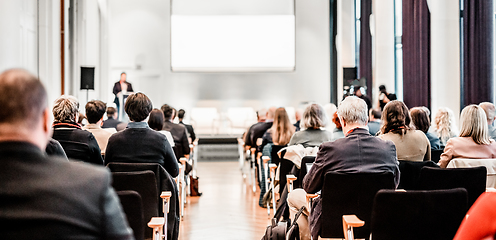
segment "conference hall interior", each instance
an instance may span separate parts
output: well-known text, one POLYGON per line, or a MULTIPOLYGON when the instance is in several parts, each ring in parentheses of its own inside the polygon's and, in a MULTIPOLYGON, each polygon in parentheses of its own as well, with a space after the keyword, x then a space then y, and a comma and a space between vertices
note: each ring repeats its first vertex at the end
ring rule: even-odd
POLYGON ((496 4, 494 0, 93 0, 0 0, 0 107, 0 187, 0 239, 159 239, 176 240, 233 239, 247 240, 258 239, 496 239, 496 83, 496 4), (43 159, 21 167, 20 163, 32 157, 43 159), (93 196, 100 190, 104 191, 99 199, 93 196))

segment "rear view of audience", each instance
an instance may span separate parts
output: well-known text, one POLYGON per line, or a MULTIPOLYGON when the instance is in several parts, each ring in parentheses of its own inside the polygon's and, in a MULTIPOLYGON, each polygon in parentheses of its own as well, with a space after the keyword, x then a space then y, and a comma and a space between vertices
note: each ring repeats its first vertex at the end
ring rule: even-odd
POLYGON ((369 111, 369 121, 367 125, 369 129, 369 133, 375 137, 380 130, 380 128, 382 123, 381 121, 381 117, 382 113, 381 108, 374 108, 369 111))
POLYGON ((322 106, 318 104, 312 104, 307 106, 303 114, 301 126, 301 130, 295 133, 288 144, 289 145, 294 145, 301 144, 305 147, 312 147, 319 146, 324 142, 331 141, 333 136, 331 132, 324 129, 327 125, 329 120, 322 106))
POLYGON ((196 135, 195 133, 192 125, 186 124, 183 121, 185 115, 185 111, 184 109, 180 109, 178 112, 178 116, 179 124, 181 124, 186 127, 188 134, 190 142, 191 143, 195 141, 196 139, 196 135))
POLYGON ((449 139, 457 136, 458 134, 458 130, 455 124, 455 119, 454 114, 451 109, 447 108, 440 108, 437 112, 435 117, 434 120, 433 126, 434 132, 436 135, 440 140, 441 145, 444 147, 449 139))
POLYGON ((410 108, 410 113, 412 120, 413 126, 414 124, 415 129, 422 131, 425 134, 429 141, 431 146, 431 149, 440 149, 441 147, 439 138, 434 134, 428 131, 430 127, 430 118, 429 120, 430 111, 425 107, 415 107, 411 109, 410 108))
POLYGON ((101 150, 93 134, 90 132, 82 130, 81 126, 77 123, 79 115, 78 109, 79 105, 78 101, 75 97, 65 95, 60 97, 56 100, 52 111, 55 120, 53 124, 53 139, 57 140, 62 146, 68 158, 95 164, 103 165, 103 160, 101 154, 101 150))
POLYGON ((106 104, 99 100, 94 100, 87 103, 85 107, 86 111, 86 115, 88 120, 88 124, 82 128, 92 133, 96 139, 101 150, 101 153, 104 154, 107 146, 108 140, 112 134, 116 132, 116 129, 109 130, 105 130, 101 128, 102 123, 106 108, 106 104))
MULTIPOLYGON (((110 184, 111 176, 108 169, 78 162, 71 162, 64 159, 48 157, 43 153, 51 134, 50 115, 47 99, 47 93, 41 82, 34 76, 22 70, 13 69, 0 74, 0 144, 0 190, 1 194, 0 215, 0 239, 117 239, 130 240, 134 239, 132 232, 127 223, 118 198, 110 184)), ((57 110, 68 113, 65 108, 60 108, 64 103, 75 106, 73 99, 66 96, 56 101, 57 110)), ((58 120, 64 120, 57 111, 58 120)), ((71 113, 72 117, 76 116, 77 110, 71 113)), ((71 124, 76 121, 71 117, 71 124)))
POLYGON ((460 124, 461 128, 459 137, 451 138, 447 143, 439 163, 441 167, 446 167, 453 158, 473 158, 477 159, 496 158, 496 142, 490 139, 488 131, 487 118, 483 109, 476 105, 469 105, 463 109, 460 118, 460 124))
POLYGON ((420 161, 429 160, 431 159, 431 147, 428 139, 422 131, 411 129, 411 118, 407 107, 403 102, 395 100, 387 103, 382 114, 383 125, 382 125, 379 137, 385 140, 390 140, 395 144, 398 160, 420 161))
POLYGON ((140 163, 158 163, 163 166, 168 173, 174 178, 178 175, 178 163, 171 147, 164 134, 159 133, 151 129, 145 121, 149 115, 153 107, 150 99, 144 94, 139 92, 129 96, 126 101, 124 108, 130 119, 127 128, 123 131, 113 134, 109 140, 106 153, 106 163, 115 162, 140 163))

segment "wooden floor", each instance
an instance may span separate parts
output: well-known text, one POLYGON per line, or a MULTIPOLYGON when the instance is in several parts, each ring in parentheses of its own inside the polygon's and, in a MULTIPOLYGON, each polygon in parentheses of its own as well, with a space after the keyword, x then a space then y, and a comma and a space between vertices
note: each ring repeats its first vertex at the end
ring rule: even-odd
POLYGON ((200 197, 188 197, 183 219, 180 224, 180 231, 179 240, 198 240, 221 239, 252 240, 261 239, 270 220, 267 214, 267 210, 258 206, 259 189, 255 195, 251 190, 249 186, 243 179, 238 162, 198 162, 197 174, 200 178, 199 183, 200 190, 204 194, 200 197))

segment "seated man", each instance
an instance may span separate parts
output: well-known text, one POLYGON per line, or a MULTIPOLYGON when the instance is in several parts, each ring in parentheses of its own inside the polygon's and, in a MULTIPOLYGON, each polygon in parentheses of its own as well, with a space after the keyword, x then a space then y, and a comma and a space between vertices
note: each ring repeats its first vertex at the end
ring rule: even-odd
POLYGON ((172 135, 175 143, 174 150, 175 155, 177 159, 184 157, 190 153, 189 143, 187 130, 185 126, 178 124, 173 123, 172 120, 174 116, 174 110, 170 105, 164 104, 161 108, 164 114, 165 120, 163 130, 169 131, 172 135))
POLYGON ((180 124, 186 127, 188 134, 190 142, 191 143, 192 143, 196 140, 196 136, 192 125, 186 124, 183 121, 185 113, 185 111, 184 109, 180 109, 178 112, 178 114, 179 124, 180 124))
POLYGON ((57 140, 62 146, 68 158, 82 161, 99 165, 103 165, 103 160, 101 155, 101 151, 95 138, 92 133, 81 129, 81 126, 77 123, 79 114, 78 110, 79 104, 76 98, 72 96, 65 95, 60 97, 56 100, 52 111, 54 116, 55 121, 53 125, 53 139, 57 140))
POLYGON ((369 133, 373 136, 377 135, 377 132, 379 132, 381 125, 381 118, 382 112, 380 108, 375 108, 370 110, 369 121, 368 125, 367 125, 369 129, 369 133))
POLYGON ((124 107, 125 111, 128 115, 131 122, 128 123, 127 128, 123 131, 113 134, 110 138, 108 142, 105 158, 105 163, 116 162, 141 163, 160 163, 172 177, 176 177, 179 173, 179 166, 171 146, 167 140, 165 135, 150 129, 146 121, 153 107, 150 99, 145 94, 138 92, 128 97, 124 107))
POLYGON ((123 213, 118 197, 110 184, 111 178, 110 172, 106 168, 46 156, 44 150, 51 135, 50 118, 50 112, 47 101, 47 93, 41 82, 34 76, 22 70, 14 69, 0 74, 0 151, 0 190, 1 194, 0 213, 0 235, 2 239, 134 239, 132 232, 128 225, 123 213))
MULTIPOLYGON (((306 193, 316 193, 322 189, 324 180, 325 172, 332 171, 343 173, 375 173, 392 172, 395 176, 396 187, 399 182, 399 165, 396 155, 396 149, 394 143, 390 141, 386 141, 370 135, 367 129, 367 105, 365 101, 357 97, 351 96, 342 101, 338 108, 338 112, 339 120, 342 126, 345 137, 338 139, 333 142, 324 142, 320 147, 313 165, 303 180, 303 189, 297 189, 291 192, 288 197, 288 205, 293 214, 304 205, 306 206, 306 193)), ((310 228, 313 239, 317 239, 321 224, 320 219, 322 208, 322 203, 318 197, 313 205, 310 217, 310 228)), ((309 229, 300 227, 302 239, 309 239, 309 229)), ((298 220, 302 219, 300 226, 305 226, 306 218, 303 214, 298 220)), ((304 212, 308 217, 308 211, 304 212)))
POLYGON ((117 120, 118 116, 118 113, 116 108, 112 107, 108 107, 107 110, 107 120, 104 121, 102 127, 103 128, 115 128, 117 131, 121 131, 125 129, 126 124, 121 122, 122 121, 117 120))
POLYGON ((109 129, 102 129, 101 127, 103 120, 103 116, 105 112, 106 107, 105 103, 99 100, 94 100, 87 103, 85 107, 86 111, 86 115, 88 120, 88 124, 82 128, 92 133, 96 139, 99 146, 102 154, 104 154, 107 146, 108 140, 112 134, 116 132, 116 130, 111 128, 109 129))

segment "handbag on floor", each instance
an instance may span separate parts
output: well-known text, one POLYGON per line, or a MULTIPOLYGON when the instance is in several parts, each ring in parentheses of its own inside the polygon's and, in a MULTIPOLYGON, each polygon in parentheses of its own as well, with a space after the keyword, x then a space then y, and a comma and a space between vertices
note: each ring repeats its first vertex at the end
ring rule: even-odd
POLYGON ((199 192, 199 177, 194 178, 194 177, 190 175, 190 196, 201 196, 202 194, 203 193, 199 192))
POLYGON ((285 220, 278 222, 276 218, 272 218, 272 224, 267 227, 264 235, 261 240, 300 240, 299 233, 299 229, 297 221, 300 216, 305 208, 303 205, 302 207, 297 213, 292 223, 291 224, 291 219, 285 220))

